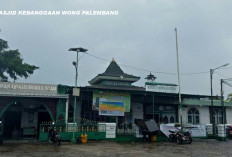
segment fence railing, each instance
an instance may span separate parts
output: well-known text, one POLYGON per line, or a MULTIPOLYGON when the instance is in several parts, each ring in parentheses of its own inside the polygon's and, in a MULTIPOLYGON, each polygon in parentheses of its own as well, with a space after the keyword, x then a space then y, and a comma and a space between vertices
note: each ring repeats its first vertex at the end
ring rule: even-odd
POLYGON ((64 132, 106 132, 106 125, 104 124, 87 124, 79 125, 71 123, 67 123, 69 124, 41 124, 40 127, 40 132, 47 132, 49 131, 49 127, 53 126, 55 131, 64 132))
POLYGON ((119 135, 134 135, 139 132, 139 130, 138 126, 134 125, 120 125, 122 126, 118 126, 116 130, 116 134, 119 135))

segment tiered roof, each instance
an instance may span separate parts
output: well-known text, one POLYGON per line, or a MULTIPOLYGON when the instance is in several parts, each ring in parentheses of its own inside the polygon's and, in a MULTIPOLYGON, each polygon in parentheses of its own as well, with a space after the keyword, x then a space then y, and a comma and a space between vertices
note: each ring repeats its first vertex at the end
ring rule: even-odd
POLYGON ((140 77, 135 76, 124 73, 117 63, 116 63, 114 59, 112 61, 104 73, 100 74, 99 74, 94 78, 90 81, 88 82, 92 85, 96 85, 99 84, 103 81, 105 80, 112 81, 121 81, 126 82, 133 83, 139 80, 140 78, 140 77))

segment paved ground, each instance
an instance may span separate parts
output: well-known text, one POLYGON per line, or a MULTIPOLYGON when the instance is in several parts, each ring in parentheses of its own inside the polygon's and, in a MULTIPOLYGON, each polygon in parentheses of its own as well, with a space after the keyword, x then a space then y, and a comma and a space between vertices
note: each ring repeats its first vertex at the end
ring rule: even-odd
POLYGON ((99 156, 122 157, 152 157, 150 156, 159 157, 169 157, 176 156, 180 157, 184 156, 199 157, 209 157, 213 156, 218 157, 232 157, 232 140, 228 140, 224 142, 213 140, 196 140, 190 145, 185 144, 183 145, 179 145, 175 143, 162 142, 158 143, 141 143, 143 142, 135 143, 118 143, 106 141, 96 142, 92 142, 85 144, 78 144, 62 143, 61 146, 52 145, 48 143, 30 142, 32 143, 18 142, 8 142, 1 146, 0 147, 0 157, 38 157, 42 156, 46 157, 50 157, 54 156, 59 157, 86 157, 99 156))

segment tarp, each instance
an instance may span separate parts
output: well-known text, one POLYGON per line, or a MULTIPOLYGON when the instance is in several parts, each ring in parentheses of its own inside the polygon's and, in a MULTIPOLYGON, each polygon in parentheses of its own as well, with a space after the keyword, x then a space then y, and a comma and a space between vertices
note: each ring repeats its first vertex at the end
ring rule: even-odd
POLYGON ((152 132, 160 130, 159 129, 159 128, 156 122, 152 120, 153 121, 145 121, 145 123, 149 132, 152 132))

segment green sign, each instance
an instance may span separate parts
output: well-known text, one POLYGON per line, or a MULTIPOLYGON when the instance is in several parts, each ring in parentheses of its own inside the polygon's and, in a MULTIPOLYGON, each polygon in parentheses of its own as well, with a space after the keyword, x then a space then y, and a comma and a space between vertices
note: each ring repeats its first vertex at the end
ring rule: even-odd
POLYGON ((128 93, 111 92, 99 91, 94 91, 93 94, 93 100, 92 109, 95 110, 99 111, 99 104, 101 104, 101 102, 104 102, 104 104, 112 104, 112 102, 114 102, 123 103, 124 105, 124 112, 130 112, 130 94, 128 93), (108 102, 110 103, 107 103, 108 102))

